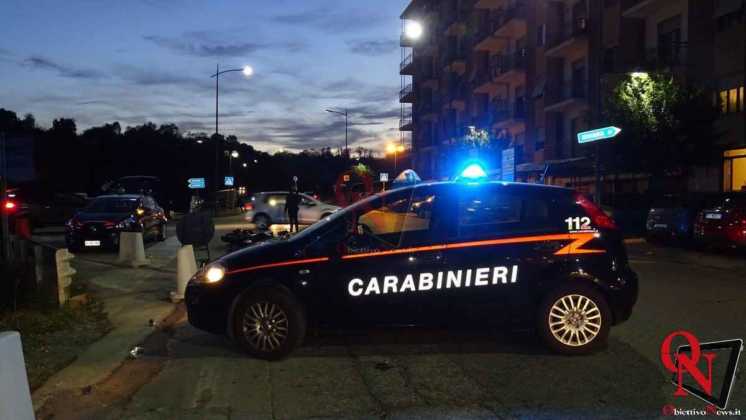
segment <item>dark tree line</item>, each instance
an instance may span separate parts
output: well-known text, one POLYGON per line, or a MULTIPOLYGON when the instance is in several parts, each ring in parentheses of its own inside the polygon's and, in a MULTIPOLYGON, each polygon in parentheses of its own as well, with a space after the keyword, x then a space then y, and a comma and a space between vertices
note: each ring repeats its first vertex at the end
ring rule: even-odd
MULTIPOLYGON (((74 120, 66 118, 55 119, 49 129, 39 128, 30 113, 20 119, 13 111, 0 109, 0 133, 33 142, 36 179, 26 187, 58 192, 86 192, 90 195, 100 194, 103 183, 128 175, 150 175, 159 177, 165 190, 177 208, 185 206, 188 200, 187 178, 204 177, 209 184, 213 181, 216 164, 221 184, 224 176, 232 174, 238 186, 246 186, 249 193, 277 189, 287 189, 293 176, 299 176, 301 189, 330 197, 336 177, 352 163, 328 148, 306 150, 300 153, 281 152, 271 155, 254 149, 251 145, 239 142, 235 136, 209 135, 202 133, 182 133, 175 124, 156 125, 150 122, 140 125, 124 128, 117 122, 96 126, 79 133, 74 120), (239 158, 230 158, 231 151, 238 151, 239 158), (216 141, 220 152, 216 160, 216 141)), ((369 151, 361 160, 375 169, 388 162, 374 159, 369 151)))

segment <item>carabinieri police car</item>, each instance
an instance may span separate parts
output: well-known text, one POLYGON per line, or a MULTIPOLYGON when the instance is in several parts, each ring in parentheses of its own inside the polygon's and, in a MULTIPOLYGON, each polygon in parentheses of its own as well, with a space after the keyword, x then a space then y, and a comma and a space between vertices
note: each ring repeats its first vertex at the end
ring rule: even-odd
POLYGON ((189 322, 197 328, 233 337, 250 355, 271 360, 284 357, 302 342, 308 325, 358 329, 373 326, 445 326, 449 328, 502 325, 534 327, 550 348, 564 354, 584 354, 605 344, 610 327, 628 319, 637 298, 638 278, 629 266, 621 234, 614 221, 584 196, 569 189, 539 185, 482 181, 472 170, 463 172, 472 176, 448 182, 424 183, 403 187, 369 197, 322 220, 289 239, 268 241, 226 255, 200 270, 189 282, 186 295, 189 322))

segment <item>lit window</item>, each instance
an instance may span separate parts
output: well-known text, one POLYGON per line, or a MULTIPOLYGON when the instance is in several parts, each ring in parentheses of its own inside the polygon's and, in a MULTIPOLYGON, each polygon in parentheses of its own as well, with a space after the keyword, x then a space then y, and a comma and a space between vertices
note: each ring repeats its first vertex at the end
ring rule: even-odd
POLYGON ((722 114, 724 114, 728 112, 728 110, 727 91, 724 90, 719 92, 719 99, 721 111, 722 114))
POLYGON ((738 110, 738 89, 734 88, 728 91, 728 95, 729 103, 728 108, 730 112, 737 112, 738 110))
POLYGON ((742 85, 739 89, 740 95, 740 112, 744 112, 745 107, 744 106, 744 102, 746 99, 746 98, 744 95, 744 88, 742 85))

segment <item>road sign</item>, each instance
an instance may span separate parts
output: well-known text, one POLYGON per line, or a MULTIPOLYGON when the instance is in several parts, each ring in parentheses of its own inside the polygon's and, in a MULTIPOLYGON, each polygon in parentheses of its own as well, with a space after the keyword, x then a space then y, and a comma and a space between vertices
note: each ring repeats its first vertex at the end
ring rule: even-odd
POLYGON ((191 178, 189 179, 188 180, 188 188, 193 189, 204 189, 205 187, 205 178, 191 178))
POLYGON ((583 132, 579 132, 577 135, 577 139, 579 144, 589 143, 600 140, 612 138, 618 135, 622 131, 620 128, 613 126, 608 127, 600 128, 583 132))
POLYGON ((389 179, 388 174, 389 173, 380 173, 380 182, 388 182, 389 179))
POLYGON ((507 148, 502 151, 501 168, 502 173, 501 178, 502 181, 513 182, 515 181, 515 148, 507 148))
POLYGON ((234 177, 230 176, 225 176, 224 179, 224 185, 227 186, 234 186, 234 177))

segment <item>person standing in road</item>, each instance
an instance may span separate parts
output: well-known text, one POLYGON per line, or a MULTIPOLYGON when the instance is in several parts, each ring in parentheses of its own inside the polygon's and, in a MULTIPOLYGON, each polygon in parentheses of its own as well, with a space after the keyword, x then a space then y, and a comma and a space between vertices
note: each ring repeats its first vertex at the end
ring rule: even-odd
POLYGON ((290 227, 290 232, 299 232, 298 221, 298 216, 300 200, 300 196, 296 187, 292 187, 286 199, 285 206, 285 211, 288 216, 290 227))

